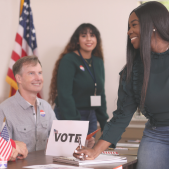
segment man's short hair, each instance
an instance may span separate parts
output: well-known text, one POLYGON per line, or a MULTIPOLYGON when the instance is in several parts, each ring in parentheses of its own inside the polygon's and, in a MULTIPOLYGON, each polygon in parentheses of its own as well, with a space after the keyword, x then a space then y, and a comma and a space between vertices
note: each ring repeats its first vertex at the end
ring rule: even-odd
POLYGON ((23 65, 29 65, 36 66, 38 62, 41 66, 42 67, 41 63, 37 57, 38 56, 26 56, 24 57, 23 57, 16 61, 15 64, 14 64, 12 69, 13 71, 14 77, 16 74, 20 74, 21 72, 21 68, 22 70, 23 65))

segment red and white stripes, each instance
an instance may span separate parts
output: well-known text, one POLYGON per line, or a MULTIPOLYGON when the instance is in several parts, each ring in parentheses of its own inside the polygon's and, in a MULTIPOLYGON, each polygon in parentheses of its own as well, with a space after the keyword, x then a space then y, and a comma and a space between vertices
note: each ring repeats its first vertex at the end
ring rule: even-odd
POLYGON ((11 142, 9 137, 9 140, 7 141, 1 137, 0 138, 0 153, 1 159, 7 160, 7 162, 10 156, 12 151, 12 147, 11 142))
POLYGON ((119 155, 118 152, 112 151, 103 151, 102 154, 117 155, 119 155))

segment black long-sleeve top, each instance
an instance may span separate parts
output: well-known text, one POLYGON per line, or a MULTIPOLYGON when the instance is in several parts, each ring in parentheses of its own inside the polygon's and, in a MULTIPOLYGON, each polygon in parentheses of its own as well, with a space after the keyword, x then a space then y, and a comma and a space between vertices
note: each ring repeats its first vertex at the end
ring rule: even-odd
MULTIPOLYGON (((129 124, 133 115, 140 103, 142 85, 143 83, 144 68, 140 56, 137 56, 134 62, 132 72, 132 76, 130 81, 126 83, 126 68, 120 74, 122 79, 119 86, 118 93, 117 109, 113 113, 113 118, 106 124, 104 129, 103 134, 100 139, 105 140, 112 143, 112 147, 115 147, 117 143, 125 129, 129 124)), ((169 126, 169 50, 165 51, 167 52, 161 53, 157 53, 151 52, 151 65, 149 81, 146 95, 145 104, 144 108, 142 112, 144 116, 150 120, 150 123, 154 126, 169 126)))

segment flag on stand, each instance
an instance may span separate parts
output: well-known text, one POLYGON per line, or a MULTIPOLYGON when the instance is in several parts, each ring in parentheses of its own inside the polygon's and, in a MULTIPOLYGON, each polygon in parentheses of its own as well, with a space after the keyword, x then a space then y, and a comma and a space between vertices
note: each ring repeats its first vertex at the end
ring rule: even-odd
MULTIPOLYGON (((15 40, 14 49, 13 49, 10 62, 6 78, 7 83, 11 86, 10 96, 14 95, 16 91, 18 88, 15 78, 12 71, 12 67, 15 62, 22 57, 32 55, 38 56, 37 49, 36 37, 35 30, 34 26, 33 21, 32 11, 30 5, 30 0, 21 0, 21 5, 20 9, 21 13, 19 20, 19 25, 15 40)), ((39 93, 37 97, 41 97, 39 93)))
POLYGON ((5 160, 8 161, 12 152, 12 146, 10 138, 8 132, 6 124, 5 124, 3 128, 1 133, 0 134, 0 158, 5 161, 5 160))

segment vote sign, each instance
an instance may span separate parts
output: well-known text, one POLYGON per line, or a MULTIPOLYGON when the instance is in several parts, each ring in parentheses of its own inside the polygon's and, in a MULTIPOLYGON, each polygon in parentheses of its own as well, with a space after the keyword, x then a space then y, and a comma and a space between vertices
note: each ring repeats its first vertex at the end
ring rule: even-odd
POLYGON ((53 120, 52 128, 51 129, 49 138, 46 151, 46 155, 57 156, 72 156, 73 153, 79 144, 78 139, 79 135, 81 138, 81 142, 84 147, 85 143, 85 142, 88 130, 89 121, 85 121, 67 120, 53 120))

